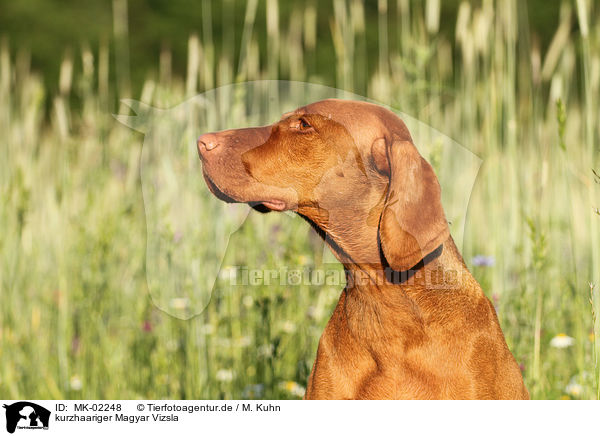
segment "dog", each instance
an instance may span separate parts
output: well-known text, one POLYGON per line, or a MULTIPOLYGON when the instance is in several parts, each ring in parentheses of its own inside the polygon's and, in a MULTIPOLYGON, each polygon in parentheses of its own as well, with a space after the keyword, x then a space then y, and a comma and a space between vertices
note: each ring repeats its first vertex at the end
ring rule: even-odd
POLYGON ((433 169, 417 150, 405 123, 390 111, 372 103, 331 99, 313 103, 283 115, 279 121, 269 126, 229 130, 201 135, 197 143, 205 180, 211 192, 222 201, 247 203, 260 210, 294 211, 304 218, 319 232, 344 268, 347 284, 321 337, 305 395, 306 399, 529 399, 518 364, 508 348, 493 306, 467 268, 451 236, 441 203, 441 189, 433 169))

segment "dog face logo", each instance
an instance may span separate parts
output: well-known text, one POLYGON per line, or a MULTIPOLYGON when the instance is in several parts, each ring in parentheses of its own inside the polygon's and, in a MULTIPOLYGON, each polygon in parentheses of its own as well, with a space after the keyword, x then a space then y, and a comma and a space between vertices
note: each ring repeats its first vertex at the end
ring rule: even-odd
MULTIPOLYGON (((113 116, 121 123, 144 134, 140 160, 140 173, 145 213, 147 238, 145 271, 149 293, 155 306, 177 318, 187 319, 202 313, 211 300, 213 289, 222 289, 228 285, 218 281, 230 276, 225 273, 227 252, 237 262, 247 262, 251 268, 263 260, 248 258, 261 250, 236 248, 229 251, 229 241, 241 229, 251 210, 245 203, 226 203, 213 195, 204 179, 197 144, 199 135, 209 132, 269 125, 282 118, 282 114, 313 102, 333 97, 365 102, 362 96, 310 83, 265 80, 233 84, 207 91, 168 109, 159 109, 135 100, 122 100, 121 114, 113 116), (127 106, 133 115, 126 115, 123 111, 127 106)), ((470 151, 434 129, 405 114, 395 111, 411 133, 420 154, 432 164, 442 188, 442 202, 446 217, 452 223, 450 230, 459 250, 463 239, 467 208, 476 177, 482 161, 470 151)), ((311 173, 310 188, 315 188, 326 199, 340 199, 327 193, 340 174, 356 173, 367 161, 358 160, 354 153, 340 153, 339 164, 311 173)), ((347 197, 339 204, 321 204, 327 209, 329 222, 342 226, 360 194, 346 190, 347 197)), ((289 189, 289 170, 285 169, 274 180, 262 181, 260 185, 273 189, 289 189)), ((326 263, 337 263, 328 247, 322 242, 318 249, 326 263)), ((378 226, 379 214, 369 214, 367 226, 378 226)), ((364 190, 370 186, 371 180, 363 177, 358 185, 364 190)), ((289 215, 271 219, 287 225, 289 215)), ((299 283, 302 279, 292 273, 290 283, 299 283)), ((225 174, 231 174, 234 162, 223 163, 230 168, 225 174)), ((356 261, 368 263, 373 259, 362 257, 356 261)), ((245 184, 234 178, 239 188, 246 188, 245 184)), ((258 157, 251 161, 263 165, 258 157)), ((244 152, 254 153, 259 147, 244 152)), ((246 173, 243 166, 239 173, 246 173)))
POLYGON ((17 428, 22 429, 48 429, 50 416, 51 412, 45 408, 34 403, 23 401, 3 406, 6 410, 6 428, 9 433, 14 433, 17 428))

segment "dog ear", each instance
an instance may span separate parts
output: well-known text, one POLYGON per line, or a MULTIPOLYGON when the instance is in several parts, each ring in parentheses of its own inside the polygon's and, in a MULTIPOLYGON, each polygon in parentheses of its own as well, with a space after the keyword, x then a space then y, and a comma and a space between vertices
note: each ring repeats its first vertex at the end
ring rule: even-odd
POLYGON ((430 164, 421 156, 412 142, 405 140, 391 139, 386 141, 386 149, 389 183, 386 198, 379 222, 379 238, 382 252, 391 268, 397 271, 405 271, 415 266, 426 256, 442 244, 450 235, 448 224, 445 217, 441 201, 441 190, 436 176, 430 164))

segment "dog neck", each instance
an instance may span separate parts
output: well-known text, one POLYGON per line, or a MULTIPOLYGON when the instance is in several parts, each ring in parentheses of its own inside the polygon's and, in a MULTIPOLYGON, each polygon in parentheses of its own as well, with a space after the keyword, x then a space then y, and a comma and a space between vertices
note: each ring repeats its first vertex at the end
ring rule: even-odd
MULTIPOLYGON (((363 329, 364 325, 363 320, 369 318, 382 322, 415 324, 423 322, 423 318, 427 318, 428 305, 421 304, 424 298, 430 299, 442 294, 445 299, 463 293, 465 289, 473 289, 477 296, 483 295, 479 286, 468 270, 451 236, 443 244, 427 255, 416 265, 408 271, 395 271, 390 268, 380 250, 377 240, 377 226, 362 226, 361 247, 349 246, 343 242, 352 238, 338 236, 342 231, 352 231, 352 226, 332 229, 330 224, 312 212, 310 217, 300 213, 325 241, 337 259, 344 267, 347 284, 341 297, 344 301, 344 311, 349 321, 356 318, 357 328, 363 329)), ((364 223, 364 218, 358 214, 348 219, 364 223)))
POLYGON ((343 307, 342 313, 349 329, 364 342, 380 341, 386 349, 385 340, 396 341, 396 340, 413 342, 425 336, 428 323, 444 320, 447 308, 444 302, 468 298, 479 299, 483 294, 479 286, 466 267, 451 237, 410 271, 392 271, 383 265, 344 263, 347 285, 339 299, 343 307))
POLYGON ((453 240, 450 236, 445 242, 423 258, 418 264, 406 271, 398 271, 391 269, 383 257, 381 262, 367 264, 340 259, 346 271, 347 287, 367 294, 374 292, 378 294, 401 293, 407 289, 429 291, 451 291, 455 289, 464 289, 465 285, 469 286, 475 283, 455 245, 453 240))

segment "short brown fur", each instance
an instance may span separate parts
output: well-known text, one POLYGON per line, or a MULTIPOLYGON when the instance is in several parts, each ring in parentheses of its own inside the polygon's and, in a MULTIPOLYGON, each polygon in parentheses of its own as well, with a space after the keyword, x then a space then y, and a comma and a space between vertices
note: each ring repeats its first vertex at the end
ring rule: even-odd
POLYGON ((275 210, 295 210, 317 228, 345 269, 348 283, 319 342, 316 359, 309 378, 305 399, 529 399, 519 368, 506 343, 493 307, 469 272, 451 237, 441 204, 440 188, 431 166, 420 156, 404 123, 391 111, 369 103, 326 99, 284 115, 280 121, 270 126, 205 134, 199 138, 198 147, 207 184, 215 195, 225 201, 247 202, 255 206, 275 210))

